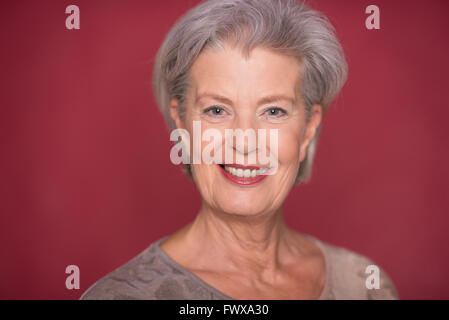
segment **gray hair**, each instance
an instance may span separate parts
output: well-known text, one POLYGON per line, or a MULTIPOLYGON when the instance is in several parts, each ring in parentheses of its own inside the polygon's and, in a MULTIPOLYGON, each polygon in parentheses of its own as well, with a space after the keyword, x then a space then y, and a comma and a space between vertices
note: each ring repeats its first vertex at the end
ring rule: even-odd
MULTIPOLYGON (((333 27, 324 15, 294 0, 208 0, 191 9, 175 24, 166 37, 157 54, 153 74, 153 90, 159 107, 170 130, 176 127, 169 110, 170 99, 178 99, 178 111, 181 116, 185 113, 185 96, 190 68, 205 47, 222 47, 224 42, 230 42, 240 47, 246 56, 256 46, 266 47, 296 57, 302 64, 300 79, 301 94, 308 119, 313 105, 319 104, 325 112, 344 84, 347 74, 347 66, 342 48, 337 39, 333 27)), ((308 148, 305 159, 301 162, 296 180, 296 184, 310 179, 313 160, 321 127, 320 125, 314 138, 308 148)), ((191 175, 190 166, 186 166, 187 174, 191 175)))

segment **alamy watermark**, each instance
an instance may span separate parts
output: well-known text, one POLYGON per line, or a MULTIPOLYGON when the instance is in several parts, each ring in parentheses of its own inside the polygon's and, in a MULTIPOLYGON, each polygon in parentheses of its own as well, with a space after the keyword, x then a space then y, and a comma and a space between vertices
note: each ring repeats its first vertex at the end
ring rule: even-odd
POLYGON ((278 129, 254 129, 250 128, 245 130, 239 129, 224 129, 224 137, 222 132, 214 128, 208 128, 202 132, 201 127, 201 121, 193 121, 193 137, 191 137, 189 132, 185 129, 176 129, 171 132, 170 139, 172 141, 177 142, 172 148, 170 152, 170 158, 173 164, 198 164, 202 163, 209 164, 231 164, 268 166, 269 169, 264 174, 271 175, 276 173, 278 166, 278 129), (203 142, 208 143, 202 148, 203 142), (234 144, 234 137, 237 142, 234 144))
POLYGON ((66 14, 70 14, 66 19, 65 24, 67 29, 70 30, 75 29, 79 30, 80 28, 80 11, 78 6, 76 5, 68 5, 65 10, 66 14))
POLYGON ((376 265, 370 265, 366 267, 365 272, 365 273, 370 275, 366 278, 365 285, 367 289, 380 289, 380 270, 378 266, 376 265))
POLYGON ((79 289, 80 289, 80 270, 78 266, 76 265, 68 265, 66 268, 65 273, 70 275, 66 278, 65 285, 68 290, 79 289))

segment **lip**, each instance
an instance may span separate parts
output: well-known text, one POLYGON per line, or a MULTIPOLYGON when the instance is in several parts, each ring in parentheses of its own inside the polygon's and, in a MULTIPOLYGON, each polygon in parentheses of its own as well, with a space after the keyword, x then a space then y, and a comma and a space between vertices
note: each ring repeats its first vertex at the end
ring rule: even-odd
MULTIPOLYGON (((255 177, 250 177, 246 178, 242 177, 237 177, 226 171, 222 166, 217 164, 217 165, 223 176, 232 182, 237 184, 240 185, 253 185, 258 183, 265 179, 268 175, 258 175, 255 177)), ((238 168, 247 169, 260 169, 260 167, 254 166, 246 166, 235 164, 231 164, 233 165, 228 165, 230 166, 238 168)))

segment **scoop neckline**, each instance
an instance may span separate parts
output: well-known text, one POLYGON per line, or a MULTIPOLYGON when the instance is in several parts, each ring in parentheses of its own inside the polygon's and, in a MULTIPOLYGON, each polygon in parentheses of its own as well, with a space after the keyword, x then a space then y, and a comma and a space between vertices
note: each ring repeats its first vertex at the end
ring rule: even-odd
MULTIPOLYGON (((167 235, 155 241, 152 245, 156 250, 165 260, 168 263, 186 275, 196 280, 201 286, 210 291, 221 297, 225 300, 238 300, 227 295, 209 284, 194 273, 189 270, 178 263, 161 248, 160 245, 164 240, 168 239, 169 236, 167 235)), ((330 281, 330 265, 326 249, 323 243, 317 238, 308 234, 301 234, 305 236, 310 240, 317 245, 323 256, 324 260, 326 273, 325 278, 325 283, 322 290, 320 295, 317 300, 323 300, 328 293, 329 289, 330 281)))

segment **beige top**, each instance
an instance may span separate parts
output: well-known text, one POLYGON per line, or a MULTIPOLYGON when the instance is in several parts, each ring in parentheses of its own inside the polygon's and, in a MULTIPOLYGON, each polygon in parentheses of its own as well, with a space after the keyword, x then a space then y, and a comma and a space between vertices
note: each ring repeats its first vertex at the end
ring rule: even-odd
MULTIPOLYGON (((219 291, 188 270, 177 263, 160 248, 159 244, 165 240, 168 236, 156 241, 138 255, 125 264, 99 280, 95 283, 81 296, 81 300, 114 299, 151 299, 226 300, 234 299, 219 291)), ((366 281, 369 274, 365 273, 366 267, 375 263, 366 257, 344 248, 331 245, 309 235, 305 235, 316 243, 322 251, 326 261, 326 278, 325 285, 319 299, 398 299, 397 291, 388 275, 379 266, 380 274, 380 289, 367 289, 366 281)))

